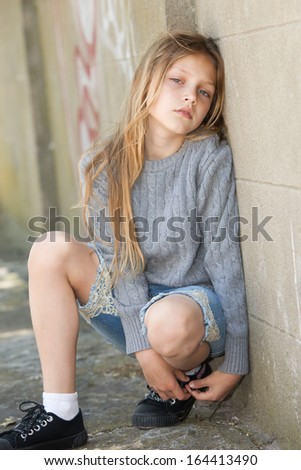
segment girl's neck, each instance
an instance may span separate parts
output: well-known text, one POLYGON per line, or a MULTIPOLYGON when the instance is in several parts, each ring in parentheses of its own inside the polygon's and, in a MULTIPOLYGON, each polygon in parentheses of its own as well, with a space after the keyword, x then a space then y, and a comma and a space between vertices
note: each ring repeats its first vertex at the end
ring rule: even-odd
POLYGON ((145 158, 148 160, 161 160, 171 155, 179 150, 183 143, 185 139, 185 137, 181 135, 176 139, 164 138, 160 138, 160 136, 155 137, 150 135, 146 135, 145 142, 145 158))

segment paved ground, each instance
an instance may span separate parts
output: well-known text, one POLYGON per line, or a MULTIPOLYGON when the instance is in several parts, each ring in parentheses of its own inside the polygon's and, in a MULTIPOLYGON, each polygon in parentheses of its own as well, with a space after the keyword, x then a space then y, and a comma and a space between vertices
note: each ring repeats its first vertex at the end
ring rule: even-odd
MULTIPOLYGON (((105 343, 89 326, 82 322, 78 350, 78 388, 80 402, 89 436, 89 441, 85 449, 126 449, 130 450, 175 449, 231 450, 278 449, 278 444, 272 437, 265 434, 258 428, 252 417, 244 411, 236 411, 234 399, 224 402, 221 406, 196 404, 187 420, 179 426, 170 428, 142 431, 131 427, 131 416, 134 405, 145 393, 144 380, 134 360, 123 356, 105 343)), ((37 352, 31 326, 28 302, 26 256, 23 252, 11 254, 7 251, 1 256, 0 252, 0 431, 17 421, 21 414, 18 410, 18 404, 24 400, 41 401, 41 377, 37 352)))

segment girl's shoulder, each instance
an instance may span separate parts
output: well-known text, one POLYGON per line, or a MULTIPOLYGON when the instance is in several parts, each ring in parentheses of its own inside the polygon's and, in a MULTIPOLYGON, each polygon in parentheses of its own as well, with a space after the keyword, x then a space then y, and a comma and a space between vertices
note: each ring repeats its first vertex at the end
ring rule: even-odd
POLYGON ((92 163, 97 155, 98 155, 101 149, 100 148, 100 147, 95 146, 86 150, 82 155, 79 161, 79 167, 80 171, 84 171, 90 163, 92 163))
POLYGON ((208 185, 214 178, 227 177, 229 180, 233 167, 233 161, 231 149, 229 143, 226 141, 220 141, 218 137, 214 135, 199 141, 190 141, 189 144, 191 151, 191 162, 194 169, 197 185, 204 185, 207 181, 208 185))
POLYGON ((108 185, 106 170, 105 169, 99 172, 97 171, 99 167, 98 159, 97 158, 101 151, 101 147, 97 146, 94 146, 89 149, 81 156, 78 167, 81 181, 85 183, 87 178, 92 181, 93 191, 95 193, 101 194, 103 196, 107 195, 108 185), (89 166, 89 177, 87 174, 87 169, 89 166))
POLYGON ((211 164, 215 165, 219 165, 221 163, 224 165, 232 165, 232 154, 231 149, 229 143, 225 140, 221 141, 217 135, 214 135, 201 140, 193 140, 189 141, 188 145, 190 149, 191 157, 197 161, 197 165, 200 169, 205 167, 208 168, 211 164))
POLYGON ((202 155, 210 156, 210 155, 214 154, 216 155, 220 153, 231 152, 229 144, 225 139, 221 141, 217 135, 213 135, 202 139, 194 140, 190 140, 188 144, 193 152, 202 155))

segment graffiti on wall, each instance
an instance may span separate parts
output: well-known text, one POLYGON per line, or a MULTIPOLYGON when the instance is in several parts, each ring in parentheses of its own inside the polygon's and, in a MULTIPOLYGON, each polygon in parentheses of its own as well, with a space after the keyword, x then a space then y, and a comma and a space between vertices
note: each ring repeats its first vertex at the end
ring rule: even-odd
POLYGON ((119 63, 120 68, 125 80, 129 82, 131 81, 134 73, 133 58, 137 55, 134 38, 134 27, 129 8, 129 2, 122 0, 102 0, 99 4, 101 15, 100 14, 101 22, 100 33, 101 41, 103 45, 109 53, 112 58, 119 63))
POLYGON ((77 115, 77 123, 80 146, 82 151, 88 148, 98 135, 100 126, 99 103, 97 97, 96 61, 97 35, 97 30, 96 21, 97 17, 96 10, 96 0, 77 0, 72 3, 74 5, 76 17, 79 29, 79 37, 74 49, 74 58, 79 105, 77 115))
POLYGON ((96 65, 97 43, 99 39, 97 33, 97 0, 73 0, 67 3, 69 12, 68 19, 72 19, 67 23, 65 13, 66 3, 62 3, 57 0, 52 1, 56 47, 59 69, 60 88, 65 119, 69 150, 74 176, 77 182, 77 168, 79 156, 82 152, 89 148, 99 133, 100 121, 100 105, 97 92, 96 65), (70 60, 74 71, 70 78, 70 60))
POLYGON ((79 155, 88 148, 99 135, 101 120, 108 119, 107 112, 104 118, 101 114, 102 107, 113 111, 109 119, 115 119, 115 112, 120 104, 115 94, 109 95, 108 90, 113 90, 115 77, 111 76, 106 67, 107 63, 116 65, 116 73, 122 77, 123 91, 132 78, 134 69, 133 63, 137 54, 135 49, 134 28, 129 9, 131 4, 125 0, 69 0, 67 4, 56 0, 52 0, 56 49, 59 65, 60 83, 70 155, 75 176, 77 179, 77 166, 79 155), (72 60, 74 75, 70 77, 70 60, 72 60))

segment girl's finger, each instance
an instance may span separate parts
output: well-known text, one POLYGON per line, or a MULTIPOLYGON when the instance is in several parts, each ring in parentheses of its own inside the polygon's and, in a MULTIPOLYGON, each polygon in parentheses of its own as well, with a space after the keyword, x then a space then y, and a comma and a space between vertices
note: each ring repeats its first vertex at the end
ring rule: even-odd
POLYGON ((185 387, 192 396, 198 400, 211 401, 215 401, 212 393, 209 388, 210 387, 203 387, 200 389, 196 389, 192 388, 188 385, 185 386, 187 387, 185 387))
POLYGON ((194 380, 190 382, 189 381, 189 386, 194 389, 198 389, 210 386, 211 382, 210 378, 206 378, 202 379, 194 380))

